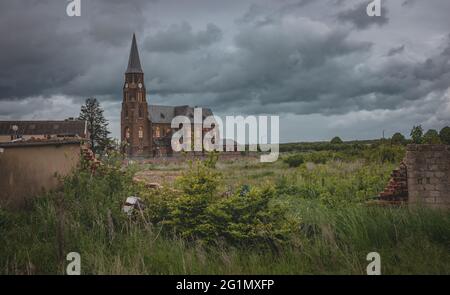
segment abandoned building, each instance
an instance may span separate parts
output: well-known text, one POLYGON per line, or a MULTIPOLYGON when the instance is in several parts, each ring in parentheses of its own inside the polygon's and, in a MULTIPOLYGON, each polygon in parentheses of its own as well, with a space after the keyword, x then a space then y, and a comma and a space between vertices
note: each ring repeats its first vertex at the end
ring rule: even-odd
POLYGON ((407 146, 407 150, 405 158, 396 170, 392 172, 391 177, 384 191, 379 195, 379 199, 384 202, 395 203, 401 203, 406 202, 410 205, 421 205, 433 208, 450 208, 450 146, 441 144, 412 144, 407 146))
MULTIPOLYGON (((171 127, 172 119, 177 116, 185 116, 192 119, 194 115, 194 108, 187 105, 179 106, 169 106, 148 104, 146 97, 146 89, 144 79, 144 74, 141 64, 135 35, 133 35, 127 70, 125 73, 125 79, 123 87, 123 98, 121 114, 121 140, 124 144, 124 152, 130 156, 170 156, 173 152, 171 146, 171 137, 174 131, 171 127)), ((203 114, 203 119, 213 114, 210 108, 202 108, 203 114)), ((209 130, 204 129, 203 134, 209 130)))
POLYGON ((85 121, 78 120, 71 118, 63 121, 0 121, 0 143, 21 140, 43 140, 60 137, 71 138, 87 138, 87 126, 85 121))
POLYGON ((83 152, 82 148, 88 135, 86 122, 74 119, 69 119, 62 121, 0 121, 0 203, 15 207, 21 205, 26 201, 42 192, 56 188, 59 183, 58 176, 65 176, 72 172, 79 163, 83 152))
POLYGON ((4 142, 0 143, 0 198, 1 204, 5 204, 9 206, 16 207, 23 205, 26 201, 43 192, 56 188, 59 183, 58 176, 66 176, 76 168, 80 161, 82 139, 70 138, 60 139, 40 140, 35 140, 4 142))

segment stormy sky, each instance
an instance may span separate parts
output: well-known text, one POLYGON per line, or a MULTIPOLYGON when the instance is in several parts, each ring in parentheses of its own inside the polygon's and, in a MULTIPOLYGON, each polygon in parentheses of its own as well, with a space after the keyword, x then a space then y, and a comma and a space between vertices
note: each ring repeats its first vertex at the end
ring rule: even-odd
POLYGON ((88 96, 97 97, 104 108, 114 136, 119 136, 123 75, 127 65, 132 33, 136 34, 145 76, 148 102, 152 104, 208 106, 218 115, 252 115, 271 114, 280 116, 280 136, 282 142, 320 140, 328 140, 337 134, 345 139, 380 138, 384 129, 387 137, 398 131, 408 135, 412 125, 422 124, 425 129, 432 128, 439 129, 450 123, 450 0, 382 0, 382 16, 369 18, 366 13, 367 0, 137 0, 81 0, 81 17, 67 17, 65 0, 2 0, 0 4, 0 120, 15 119, 61 119, 77 116, 81 105, 88 96))

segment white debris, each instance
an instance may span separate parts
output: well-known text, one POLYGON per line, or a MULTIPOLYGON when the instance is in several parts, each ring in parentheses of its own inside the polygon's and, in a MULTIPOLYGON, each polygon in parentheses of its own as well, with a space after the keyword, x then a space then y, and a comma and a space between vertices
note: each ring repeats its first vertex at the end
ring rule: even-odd
POLYGON ((122 209, 122 211, 128 215, 129 216, 131 216, 135 208, 136 209, 142 208, 142 202, 140 198, 139 197, 131 196, 127 198, 125 203, 122 209))

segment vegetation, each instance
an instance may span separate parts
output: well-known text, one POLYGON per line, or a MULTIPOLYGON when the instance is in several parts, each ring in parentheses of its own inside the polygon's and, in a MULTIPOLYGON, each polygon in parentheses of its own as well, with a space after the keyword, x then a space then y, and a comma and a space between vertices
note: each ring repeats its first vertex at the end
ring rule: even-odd
POLYGON ((398 132, 394 134, 391 139, 391 143, 395 145, 402 145, 406 143, 406 139, 405 138, 401 133, 398 132))
POLYGON ((421 144, 423 141, 423 129, 421 125, 418 125, 413 127, 410 134, 412 139, 413 143, 417 144, 421 144))
POLYGON ((439 136, 442 143, 445 144, 450 145, 450 128, 448 125, 440 130, 439 136))
POLYGON ((335 160, 348 161, 362 159, 368 162, 391 163, 397 163, 401 161, 404 156, 405 149, 400 146, 392 146, 382 145, 381 146, 355 147, 351 149, 346 149, 339 151, 314 151, 303 153, 291 153, 283 157, 283 161, 288 164, 289 167, 298 167, 305 163, 324 164, 330 161, 337 161, 335 160))
POLYGON ((101 154, 112 144, 112 140, 109 138, 108 123, 103 114, 103 110, 100 106, 99 101, 95 98, 87 98, 85 104, 81 108, 79 119, 87 121, 87 129, 89 133, 90 145, 93 151, 97 154, 101 154))
POLYGON ((333 144, 342 144, 343 142, 341 138, 339 137, 334 137, 331 141, 330 143, 333 144))
MULTIPOLYGON (((368 149, 312 152, 287 154, 282 157, 302 157, 303 163, 293 166, 283 160, 275 163, 260 163, 249 158, 217 162, 217 157, 211 157, 208 161, 170 166, 170 169, 183 169, 183 174, 174 185, 164 184, 164 189, 152 190, 132 181, 134 173, 149 166, 134 166, 122 167, 117 155, 110 153, 94 176, 82 164, 77 172, 63 179, 63 186, 60 190, 46 194, 28 204, 26 211, 11 211, 0 208, 0 273, 64 273, 67 253, 73 251, 80 252, 82 261, 82 273, 89 274, 365 274, 367 252, 378 251, 382 258, 382 273, 387 274, 450 274, 450 217, 448 213, 421 208, 411 209, 404 207, 375 207, 367 204, 385 185, 402 152, 402 147, 379 146, 368 149), (120 210, 126 196, 137 195, 143 200, 145 207, 129 217, 120 210)), ((167 168, 152 167, 161 171, 167 168)))
POLYGON ((429 129, 424 135, 423 138, 423 142, 427 144, 440 144, 441 142, 439 135, 437 131, 433 129, 429 129))

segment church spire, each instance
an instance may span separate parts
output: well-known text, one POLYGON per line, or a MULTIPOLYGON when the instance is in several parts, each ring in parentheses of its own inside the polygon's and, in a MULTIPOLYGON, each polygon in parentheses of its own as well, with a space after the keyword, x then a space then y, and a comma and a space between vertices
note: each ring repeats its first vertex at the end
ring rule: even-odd
POLYGON ((140 61, 139 54, 137 46, 135 34, 133 34, 132 44, 131 47, 129 59, 128 66, 126 73, 143 73, 143 72, 140 61))

